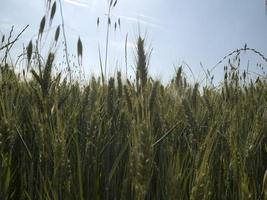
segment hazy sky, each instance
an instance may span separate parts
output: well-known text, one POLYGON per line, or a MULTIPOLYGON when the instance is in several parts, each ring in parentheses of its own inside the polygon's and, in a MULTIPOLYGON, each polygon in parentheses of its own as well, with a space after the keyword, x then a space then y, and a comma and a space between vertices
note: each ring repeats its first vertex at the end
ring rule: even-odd
MULTIPOLYGON (((192 68, 196 77, 200 79, 202 70, 199 63, 202 62, 205 68, 210 68, 216 64, 222 57, 234 49, 243 47, 246 42, 249 47, 253 47, 267 55, 267 26, 264 3, 264 0, 145 0, 118 0, 117 7, 113 10, 112 22, 121 17, 121 29, 115 32, 113 25, 111 30, 110 58, 109 63, 111 74, 117 68, 124 71, 125 67, 124 62, 124 43, 126 34, 129 33, 129 44, 128 55, 130 60, 130 64, 134 65, 131 59, 134 55, 133 48, 134 42, 138 34, 138 25, 140 25, 141 33, 146 34, 148 46, 153 47, 153 52, 150 65, 149 70, 154 76, 165 80, 170 78, 174 72, 174 67, 185 62, 192 68)), ((84 48, 84 53, 83 66, 86 72, 94 73, 95 74, 99 73, 98 43, 100 43, 102 53, 104 54, 104 42, 105 38, 107 5, 106 0, 62 0, 69 48, 71 52, 76 53, 76 45, 77 39, 80 35, 84 48), (100 28, 97 30, 96 23, 97 17, 100 17, 100 28)), ((15 25, 15 31, 19 31, 25 24, 30 24, 30 27, 21 39, 21 43, 17 44, 16 48, 21 49, 23 41, 26 45, 29 40, 36 36, 39 26, 40 21, 45 11, 45 0, 0 0, 0 29, 1 33, 8 33, 12 25, 15 25)), ((55 20, 52 25, 53 29, 49 32, 54 32, 55 28, 60 21, 55 20)), ((56 16, 59 20, 59 8, 56 16)), ((221 76, 218 72, 214 75, 221 76)))

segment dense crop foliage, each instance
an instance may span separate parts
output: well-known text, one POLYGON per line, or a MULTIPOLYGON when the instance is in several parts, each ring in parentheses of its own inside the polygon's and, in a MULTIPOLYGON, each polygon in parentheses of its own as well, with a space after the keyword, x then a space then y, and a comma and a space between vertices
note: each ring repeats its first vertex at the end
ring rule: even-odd
POLYGON ((61 78, 61 74, 52 77, 54 53, 49 54, 44 65, 39 66, 40 71, 32 69, 30 78, 16 74, 9 65, 1 65, 0 93, 0 199, 169 199, 263 199, 266 194, 267 136, 267 84, 262 80, 246 83, 242 81, 235 70, 227 72, 223 86, 213 89, 208 87, 200 88, 199 84, 191 85, 187 83, 181 68, 179 68, 175 77, 169 85, 162 85, 159 81, 155 81, 148 76, 147 65, 147 56, 145 52, 143 39, 139 38, 137 46, 136 81, 122 80, 120 72, 103 84, 100 79, 92 78, 88 84, 83 87, 76 82, 61 78))

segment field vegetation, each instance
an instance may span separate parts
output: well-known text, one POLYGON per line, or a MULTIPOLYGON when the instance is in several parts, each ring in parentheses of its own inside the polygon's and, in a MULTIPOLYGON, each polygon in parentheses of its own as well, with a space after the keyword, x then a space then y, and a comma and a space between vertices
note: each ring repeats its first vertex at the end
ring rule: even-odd
MULTIPOLYGON (((239 70, 240 66, 231 61, 224 68, 224 76, 219 86, 215 87, 211 84, 199 84, 188 81, 182 67, 178 68, 169 84, 162 84, 160 80, 155 80, 150 76, 148 67, 150 52, 146 50, 144 37, 139 36, 136 42, 136 76, 133 82, 118 71, 114 77, 107 78, 103 72, 100 77, 91 77, 87 84, 81 84, 70 76, 55 71, 56 53, 50 49, 46 55, 39 55, 39 43, 42 39, 44 28, 49 20, 43 19, 40 25, 39 35, 36 43, 31 41, 23 53, 27 63, 22 72, 17 72, 16 67, 7 61, 8 52, 14 43, 2 41, 1 54, 3 58, 0 68, 0 200, 15 199, 45 199, 49 200, 88 199, 148 199, 215 200, 267 199, 267 89, 266 76, 260 76, 256 79, 251 78, 247 72, 239 70)), ((263 58, 266 58, 256 50, 246 47, 235 51, 226 57, 236 56, 237 61, 242 51, 251 51, 263 58)), ((52 41, 57 43, 63 26, 59 26, 52 41)), ((82 57, 82 43, 79 38, 77 48, 80 61, 82 57)), ((52 5, 48 16, 53 16, 52 5)), ((214 78, 207 76, 208 83, 214 78)))

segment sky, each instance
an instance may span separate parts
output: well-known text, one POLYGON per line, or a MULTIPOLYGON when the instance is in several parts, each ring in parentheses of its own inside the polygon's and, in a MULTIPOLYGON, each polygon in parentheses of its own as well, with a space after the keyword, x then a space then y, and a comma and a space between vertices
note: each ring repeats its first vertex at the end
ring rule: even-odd
MULTIPOLYGON (((195 81, 201 80, 204 74, 203 69, 210 69, 228 53, 238 48, 244 47, 245 43, 250 47, 256 49, 267 56, 267 20, 264 0, 146 0, 118 0, 118 4, 112 11, 111 20, 113 24, 119 17, 121 21, 121 28, 114 32, 114 24, 111 28, 108 65, 108 75, 113 75, 117 70, 121 70, 125 75, 125 38, 128 33, 128 74, 134 74, 135 44, 139 32, 146 37, 147 49, 153 49, 149 67, 149 72, 153 77, 166 81, 172 78, 178 66, 187 65, 192 69, 195 81)), ((98 51, 98 45, 103 58, 105 50, 105 42, 107 14, 107 0, 62 0, 64 18, 69 50, 72 54, 76 54, 78 36, 83 42, 83 70, 88 74, 99 75, 100 71, 98 51), (98 29, 96 23, 98 16, 100 20, 100 25, 98 29)), ((17 43, 13 53, 15 57, 29 41, 37 36, 41 19, 45 13, 45 0, 0 0, 0 34, 8 34, 13 24, 16 34, 28 23, 30 26, 17 43)), ((52 40, 57 25, 61 23, 59 8, 57 10, 55 19, 49 32, 51 36, 47 36, 47 41, 52 40)), ((213 72, 216 78, 222 77, 223 64, 218 70, 213 72)), ((254 56, 251 61, 263 62, 260 58, 254 56)), ((62 59, 59 52, 58 60, 62 59)), ((192 76, 189 71, 187 76, 192 76)))

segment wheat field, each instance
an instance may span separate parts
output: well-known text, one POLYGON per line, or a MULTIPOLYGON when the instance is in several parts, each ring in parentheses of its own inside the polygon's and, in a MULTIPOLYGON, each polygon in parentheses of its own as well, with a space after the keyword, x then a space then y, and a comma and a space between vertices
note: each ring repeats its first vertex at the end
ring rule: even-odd
MULTIPOLYGON (((134 80, 130 80, 119 71, 113 77, 106 78, 103 67, 100 77, 91 77, 87 84, 82 84, 66 75, 55 71, 56 52, 51 51, 42 59, 38 52, 38 43, 30 42, 24 56, 27 61, 24 72, 16 73, 16 67, 3 59, 0 68, 0 200, 25 199, 29 200, 42 199, 50 200, 59 199, 65 200, 72 199, 86 200, 91 199, 131 199, 226 200, 230 199, 237 200, 249 199, 254 200, 267 199, 267 89, 266 76, 253 79, 244 72, 231 68, 230 64, 224 68, 224 76, 219 87, 214 87, 210 84, 205 85, 188 81, 184 68, 180 66, 167 85, 158 80, 154 80, 149 74, 148 67, 149 52, 146 51, 144 38, 140 35, 136 42, 136 76, 134 80)), ((37 42, 41 40, 46 20, 42 18, 37 42)), ((82 43, 79 38, 77 47, 79 60, 82 58, 82 43)), ((52 41, 58 42, 60 29, 58 28, 52 41)), ((258 54, 256 50, 245 48, 236 52, 251 50, 258 54)), ((0 50, 10 50, 8 45, 0 50)), ((52 7, 51 12, 52 19, 55 12, 52 7)))

